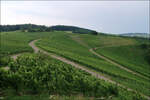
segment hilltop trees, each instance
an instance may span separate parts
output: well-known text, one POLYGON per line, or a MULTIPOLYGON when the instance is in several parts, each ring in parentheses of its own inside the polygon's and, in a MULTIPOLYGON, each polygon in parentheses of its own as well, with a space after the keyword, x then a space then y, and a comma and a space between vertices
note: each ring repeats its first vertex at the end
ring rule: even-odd
POLYGON ((0 25, 0 30, 1 32, 6 31, 4 32, 10 31, 14 31, 21 30, 23 32, 43 32, 58 31, 72 31, 72 33, 88 34, 98 35, 97 34, 97 32, 96 31, 83 28, 73 26, 69 26, 59 25, 49 27, 42 25, 27 24, 21 24, 19 25, 0 25))
POLYGON ((146 57, 150 65, 150 46, 147 50, 147 57, 146 57))
POLYGON ((94 31, 90 34, 97 35, 98 35, 98 32, 94 31))
POLYGON ((97 35, 97 32, 96 31, 83 28, 72 26, 71 26, 58 25, 50 27, 51 29, 55 31, 55 30, 58 31, 72 31, 72 33, 76 33, 85 34, 92 34, 97 35))
POLYGON ((6 31, 4 32, 11 31, 15 31, 20 30, 24 32, 40 32, 51 31, 51 29, 50 28, 43 25, 39 25, 29 24, 20 24, 18 25, 0 25, 0 30, 1 32, 6 31))
POLYGON ((146 43, 142 44, 141 43, 141 48, 145 49, 146 51, 146 55, 147 55, 145 59, 150 63, 150 44, 144 44, 146 43))

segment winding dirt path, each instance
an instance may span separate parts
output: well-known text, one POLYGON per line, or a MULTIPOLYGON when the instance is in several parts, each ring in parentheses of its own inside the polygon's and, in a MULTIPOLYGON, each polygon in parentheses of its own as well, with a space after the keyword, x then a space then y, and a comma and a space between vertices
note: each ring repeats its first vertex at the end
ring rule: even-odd
POLYGON ((120 63, 117 63, 106 57, 100 54, 95 52, 94 49, 96 50, 97 48, 92 49, 94 48, 89 49, 90 52, 99 57, 114 65, 124 70, 133 74, 141 77, 149 80, 150 79, 140 74, 129 69, 124 66, 119 64, 120 63))
MULTIPOLYGON (((91 75, 103 80, 104 80, 113 84, 115 84, 119 86, 128 90, 129 91, 131 91, 136 92, 136 91, 123 85, 116 82, 104 76, 99 73, 93 72, 95 71, 90 70, 87 68, 86 67, 86 66, 81 65, 72 61, 65 58, 57 55, 43 50, 39 48, 35 45, 35 42, 39 40, 34 40, 30 42, 29 45, 33 48, 35 53, 41 52, 49 56, 51 56, 51 57, 61 61, 68 64, 72 65, 72 66, 87 72, 91 74, 91 75)), ((149 100, 150 100, 150 97, 145 95, 141 93, 140 92, 141 95, 149 100)))
MULTIPOLYGON (((70 36, 73 40, 86 47, 90 48, 89 50, 90 52, 102 59, 103 59, 108 62, 116 66, 116 67, 120 67, 119 68, 124 70, 128 72, 141 77, 149 80, 149 78, 142 75, 134 71, 133 71, 126 67, 116 62, 115 62, 112 60, 100 54, 95 52, 94 50, 98 49, 99 48, 103 48, 105 47, 101 47, 91 48, 85 43, 84 43, 80 37, 78 36, 74 36, 70 35, 70 36)), ((106 46, 109 47, 113 47, 111 46, 106 46)))
POLYGON ((34 43, 39 40, 35 40, 29 43, 29 45, 33 48, 35 53, 41 52, 47 55, 52 57, 53 58, 57 59, 61 61, 71 65, 75 67, 85 71, 91 74, 96 77, 110 82, 114 84, 118 84, 117 83, 111 80, 110 79, 103 76, 99 74, 97 74, 97 73, 86 68, 86 67, 76 63, 63 57, 57 55, 49 52, 47 52, 37 47, 34 43))
MULTIPOLYGON (((33 49, 35 54, 36 53, 41 52, 49 56, 51 56, 51 57, 61 61, 68 64, 72 65, 72 66, 87 72, 91 74, 91 75, 96 77, 97 78, 104 80, 113 84, 117 84, 116 85, 126 89, 129 91, 136 92, 136 91, 132 89, 118 83, 104 76, 99 73, 97 73, 87 68, 86 67, 86 66, 81 65, 65 58, 49 52, 42 50, 44 49, 39 48, 35 45, 35 41, 36 43, 39 39, 38 40, 34 40, 29 43, 29 47, 30 45, 33 49)), ((14 60, 19 56, 24 53, 18 53, 20 54, 16 54, 11 56, 14 60)), ((149 100, 150 100, 150 97, 145 95, 141 93, 140 92, 141 95, 149 100)))

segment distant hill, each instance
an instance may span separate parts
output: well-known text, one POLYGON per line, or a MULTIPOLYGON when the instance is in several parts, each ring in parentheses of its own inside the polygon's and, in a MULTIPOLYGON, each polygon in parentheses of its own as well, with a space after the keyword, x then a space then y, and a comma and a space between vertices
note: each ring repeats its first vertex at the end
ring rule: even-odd
POLYGON ((84 28, 82 28, 74 26, 69 26, 61 25, 58 25, 50 27, 52 30, 59 31, 72 31, 72 33, 76 33, 87 34, 97 34, 97 32, 96 31, 84 28))
POLYGON ((120 36, 124 36, 135 37, 139 37, 148 38, 149 36, 149 34, 147 33, 122 33, 124 34, 120 34, 120 36))
POLYGON ((71 31, 73 33, 88 34, 92 34, 97 35, 97 32, 96 31, 84 28, 76 27, 77 26, 72 26, 58 25, 49 27, 47 26, 42 25, 28 24, 19 24, 17 25, 0 25, 0 30, 1 32, 14 31, 20 30, 25 32, 29 31, 27 32, 41 32, 56 31, 71 31))
POLYGON ((15 31, 19 30, 26 31, 24 30, 33 31, 48 31, 48 27, 47 27, 43 25, 27 24, 19 24, 17 25, 0 25, 0 30, 1 32, 5 31, 3 32, 11 31, 15 31))

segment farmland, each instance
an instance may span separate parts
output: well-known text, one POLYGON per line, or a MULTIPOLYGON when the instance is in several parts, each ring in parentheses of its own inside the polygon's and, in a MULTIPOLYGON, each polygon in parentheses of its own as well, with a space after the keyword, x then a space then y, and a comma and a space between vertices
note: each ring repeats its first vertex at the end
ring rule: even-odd
POLYGON ((129 86, 130 87, 138 90, 141 91, 141 89, 145 88, 143 92, 146 92, 146 90, 148 95, 149 84, 149 80, 138 77, 130 73, 120 69, 117 67, 111 64, 110 64, 102 59, 99 59, 99 58, 88 51, 88 48, 85 47, 73 40, 65 33, 64 34, 60 32, 58 32, 57 36, 56 34, 50 35, 52 36, 47 39, 44 39, 38 42, 37 41, 37 45, 45 50, 50 51, 48 52, 53 52, 57 54, 65 57, 72 60, 84 65, 91 69, 93 69, 117 81, 129 86), (56 42, 56 41, 60 41, 61 42, 56 42), (136 81, 136 84, 132 84, 135 83, 136 81), (54 44, 56 45, 53 45, 54 44), (77 53, 74 53, 75 52, 77 53), (123 80, 125 81, 122 81, 123 80), (143 85, 144 84, 146 85, 143 85))
POLYGON ((100 54, 107 57, 112 60, 121 64, 128 68, 146 76, 149 77, 149 64, 147 60, 146 62, 146 51, 147 49, 141 47, 141 44, 146 43, 148 43, 148 40, 144 39, 143 40, 138 38, 137 39, 131 38, 127 38, 115 36, 100 35, 99 37, 97 36, 93 36, 93 38, 88 35, 83 35, 79 37, 91 47, 88 48, 98 48, 95 51, 100 54))
POLYGON ((137 71, 137 72, 149 77, 150 77, 149 66, 148 62, 145 59, 146 55, 145 52, 146 52, 144 48, 143 50, 140 46, 132 45, 130 46, 126 46, 112 47, 108 47, 100 49, 97 49, 97 52, 102 54, 116 61, 117 61, 122 64, 127 66, 127 67, 132 69, 133 70, 137 71), (117 53, 117 54, 115 53, 116 51, 117 53), (126 56, 128 57, 123 57, 126 56), (119 48, 119 52, 118 50, 119 48), (109 52, 110 51, 112 52, 109 52))
MULTIPOLYGON (((11 69, 8 71, 4 71, 1 69, 2 76, 3 74, 3 80, 5 76, 11 79, 6 81, 12 81, 9 83, 15 83, 22 82, 21 87, 19 83, 15 88, 12 84, 6 84, 2 87, 8 87, 5 92, 15 90, 20 93, 28 95, 27 98, 33 97, 27 93, 35 94, 31 92, 36 92, 37 94, 46 92, 54 95, 59 98, 57 95, 65 95, 78 95, 82 94, 81 98, 96 97, 103 97, 107 98, 113 95, 112 99, 116 100, 120 100, 125 99, 125 100, 142 99, 138 96, 138 92, 148 96, 150 87, 148 78, 150 73, 148 69, 149 65, 146 60, 143 59, 144 54, 142 49, 138 45, 140 44, 139 40, 132 38, 127 38, 115 36, 107 35, 101 35, 79 34, 69 33, 64 31, 46 32, 2 32, 1 35, 1 57, 5 57, 12 54, 27 52, 31 52, 32 53, 23 54, 17 58, 17 60, 10 59, 9 63, 7 64, 11 69), (137 94, 127 91, 120 87, 96 78, 85 72, 75 68, 72 66, 64 63, 55 59, 47 57, 46 55, 40 54, 33 54, 33 49, 28 45, 30 41, 40 39, 34 44, 38 47, 48 52, 53 53, 60 56, 70 60, 74 62, 84 66, 90 70, 92 70, 104 76, 109 78, 114 81, 125 86, 133 89, 137 91, 137 94), (121 64, 130 69, 137 72, 145 77, 145 78, 138 76, 124 70, 123 70, 88 51, 91 48, 95 48, 97 47, 102 47, 95 50, 96 52, 105 56, 120 64, 121 64), (130 52, 135 50, 136 52, 131 55, 130 52), (33 88, 26 88, 32 84, 33 88), (25 78, 29 75, 32 77, 25 78), (14 81, 17 76, 18 80, 14 81), (46 78, 51 75, 51 78, 46 78), (7 75, 6 76, 8 72, 10 76, 7 75)), ((4 81, 0 81, 1 82, 6 82, 4 81)))
POLYGON ((46 37, 49 33, 44 32, 46 33, 38 32, 39 33, 25 32, 18 31, 16 32, 1 32, 1 39, 0 43, 1 45, 0 52, 1 52, 0 56, 6 56, 12 54, 23 52, 33 52, 32 48, 28 46, 28 43, 33 40, 36 39, 41 38, 45 36, 46 37))

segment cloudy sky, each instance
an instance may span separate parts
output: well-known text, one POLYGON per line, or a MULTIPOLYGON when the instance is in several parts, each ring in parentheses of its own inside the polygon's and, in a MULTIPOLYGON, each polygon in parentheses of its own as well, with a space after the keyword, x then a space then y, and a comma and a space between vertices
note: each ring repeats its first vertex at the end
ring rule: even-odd
POLYGON ((1 23, 2 25, 11 24, 21 24, 28 23, 44 25, 50 26, 53 25, 69 25, 78 26, 86 28, 92 29, 103 32, 116 33, 141 32, 148 33, 149 33, 149 1, 2 1, 1 4, 1 23))

